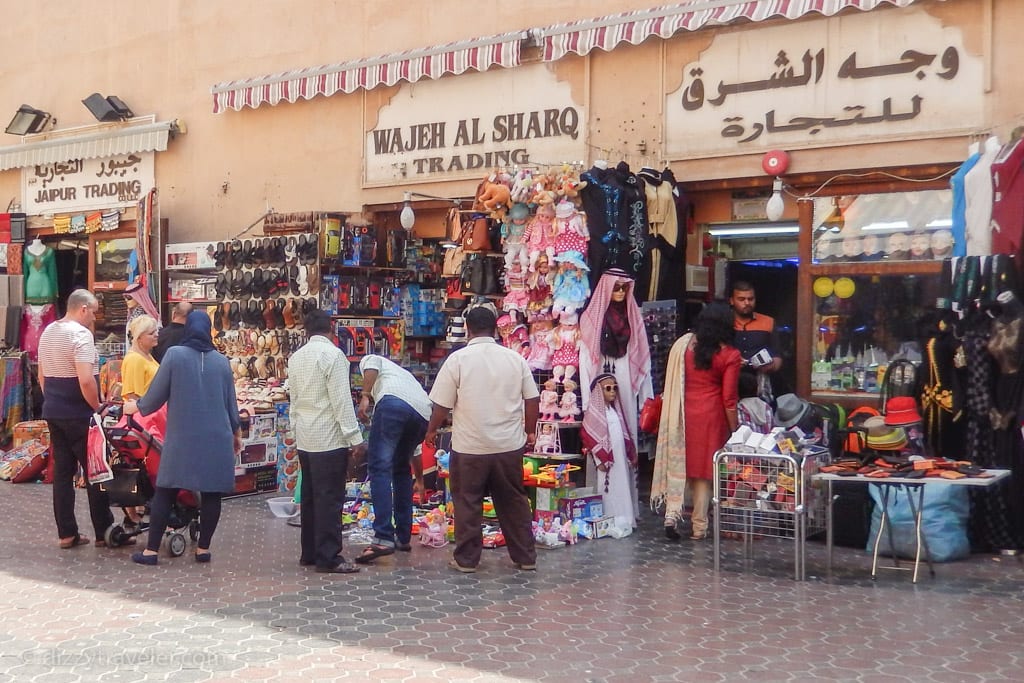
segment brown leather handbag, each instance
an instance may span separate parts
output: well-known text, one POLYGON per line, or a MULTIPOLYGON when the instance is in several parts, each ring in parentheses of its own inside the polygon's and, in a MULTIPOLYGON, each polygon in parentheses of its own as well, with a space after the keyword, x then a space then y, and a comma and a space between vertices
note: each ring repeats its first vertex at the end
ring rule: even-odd
POLYGON ((463 230, 462 237, 462 245, 465 251, 491 251, 492 247, 489 236, 489 223, 485 216, 476 214, 462 223, 463 230))

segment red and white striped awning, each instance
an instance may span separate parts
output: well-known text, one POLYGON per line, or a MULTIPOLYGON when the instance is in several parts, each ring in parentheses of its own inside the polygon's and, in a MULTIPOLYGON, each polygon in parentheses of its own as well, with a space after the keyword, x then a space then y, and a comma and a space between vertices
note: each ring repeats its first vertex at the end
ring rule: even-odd
POLYGON ((920 0, 693 0, 683 3, 570 22, 532 30, 531 34, 542 41, 544 61, 556 61, 571 53, 585 55, 595 49, 610 51, 623 42, 637 45, 654 35, 666 39, 681 31, 695 31, 702 28, 725 25, 740 20, 761 21, 773 18, 796 19, 812 12, 830 16, 849 8, 867 11, 882 5, 906 7, 920 0))
POLYGON ((529 37, 525 30, 502 34, 345 62, 301 69, 255 78, 220 83, 212 87, 215 114, 229 108, 239 111, 244 107, 256 108, 263 104, 274 105, 283 100, 292 103, 300 98, 309 99, 319 95, 328 96, 338 93, 350 93, 360 88, 371 89, 379 85, 393 85, 403 80, 412 83, 424 78, 435 79, 447 74, 460 74, 468 70, 484 71, 493 66, 508 68, 520 65, 521 41, 529 37))

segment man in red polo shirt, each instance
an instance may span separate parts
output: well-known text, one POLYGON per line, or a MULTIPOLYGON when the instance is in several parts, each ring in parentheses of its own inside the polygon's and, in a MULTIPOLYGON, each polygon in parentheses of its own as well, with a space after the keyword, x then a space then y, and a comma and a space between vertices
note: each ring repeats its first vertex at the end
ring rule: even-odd
POLYGON ((773 398, 770 375, 777 372, 782 366, 782 360, 776 351, 774 317, 755 313, 756 295, 753 286, 745 281, 736 281, 733 285, 729 301, 734 313, 734 328, 735 332, 734 345, 740 352, 744 360, 743 372, 756 373, 759 396, 771 402, 773 398))

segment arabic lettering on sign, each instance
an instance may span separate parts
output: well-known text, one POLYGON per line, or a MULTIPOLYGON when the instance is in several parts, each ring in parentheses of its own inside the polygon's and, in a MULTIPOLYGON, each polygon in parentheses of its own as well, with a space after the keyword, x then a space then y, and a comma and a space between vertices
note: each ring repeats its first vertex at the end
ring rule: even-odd
POLYGON ((155 184, 153 153, 138 153, 105 158, 77 159, 27 167, 22 170, 22 191, 23 205, 28 213, 47 213, 64 211, 127 206, 137 202, 142 193, 155 184))
POLYGON ((872 124, 887 121, 902 121, 916 118, 921 112, 922 97, 916 95, 910 98, 911 106, 909 112, 894 113, 892 109, 892 98, 884 98, 881 107, 881 114, 868 116, 864 113, 867 108, 862 105, 854 105, 843 107, 843 111, 849 115, 838 117, 828 116, 824 117, 802 116, 791 117, 783 124, 775 122, 775 110, 768 111, 764 117, 764 123, 754 122, 749 133, 741 123, 745 117, 739 116, 726 118, 722 121, 728 124, 720 131, 723 138, 742 138, 737 141, 741 143, 754 141, 764 133, 807 131, 811 136, 825 129, 860 124, 872 124))
MULTIPOLYGON (((802 70, 797 74, 784 49, 779 51, 774 63, 776 70, 765 79, 731 84, 719 81, 716 97, 707 98, 703 80, 704 70, 697 65, 688 74, 694 79, 682 92, 682 108, 687 111, 694 111, 701 108, 705 103, 716 107, 721 106, 729 95, 803 86, 821 81, 825 65, 825 48, 821 48, 816 53, 806 50, 801 60, 802 70)), ((842 63, 837 72, 837 78, 861 79, 911 73, 920 81, 928 76, 925 67, 930 67, 937 56, 907 49, 895 63, 869 67, 856 67, 857 51, 852 52, 842 63)), ((955 47, 949 46, 943 53, 940 63, 944 70, 934 73, 938 77, 948 81, 955 78, 959 70, 959 54, 955 47)))

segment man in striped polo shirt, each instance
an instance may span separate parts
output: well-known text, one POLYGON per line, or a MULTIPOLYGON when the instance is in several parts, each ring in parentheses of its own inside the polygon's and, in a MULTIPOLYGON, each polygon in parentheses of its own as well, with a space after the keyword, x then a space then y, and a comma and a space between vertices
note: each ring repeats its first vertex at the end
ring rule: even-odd
MULTIPOLYGON (((97 298, 86 289, 77 289, 69 295, 66 315, 48 326, 40 336, 38 378, 44 396, 43 417, 47 422, 52 446, 53 490, 53 507, 61 548, 66 549, 89 543, 89 539, 80 534, 74 510, 75 496, 73 480, 79 465, 86 471, 86 453, 90 416, 99 409, 98 358, 92 331, 98 306, 97 298)), ((92 523, 98 547, 105 545, 104 534, 114 523, 108 496, 94 485, 87 485, 87 492, 92 523)))

